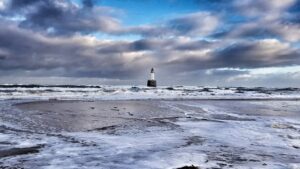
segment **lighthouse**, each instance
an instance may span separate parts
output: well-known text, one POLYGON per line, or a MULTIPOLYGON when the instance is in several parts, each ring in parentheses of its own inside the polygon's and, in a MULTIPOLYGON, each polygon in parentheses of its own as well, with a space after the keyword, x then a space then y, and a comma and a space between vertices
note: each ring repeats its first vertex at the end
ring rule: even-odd
POLYGON ((158 85, 156 83, 154 70, 152 67, 150 74, 150 78, 147 83, 147 86, 150 87, 155 87, 158 85))

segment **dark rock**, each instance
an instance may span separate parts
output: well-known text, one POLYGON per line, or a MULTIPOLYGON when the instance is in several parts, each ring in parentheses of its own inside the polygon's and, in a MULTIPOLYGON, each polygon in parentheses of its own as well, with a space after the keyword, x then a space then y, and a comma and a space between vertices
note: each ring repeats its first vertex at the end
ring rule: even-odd
POLYGON ((22 155, 29 154, 38 153, 40 149, 44 147, 44 145, 37 145, 37 146, 22 148, 13 148, 5 150, 1 150, 0 153, 0 158, 2 158, 12 156, 22 155))
POLYGON ((213 92, 208 88, 204 88, 200 91, 203 92, 213 92))
POLYGON ((93 131, 102 131, 109 130, 113 130, 118 127, 117 125, 113 125, 111 126, 107 126, 99 128, 91 129, 92 130, 87 130, 88 132, 93 131))
POLYGON ((278 88, 274 89, 274 91, 279 92, 292 91, 296 91, 300 89, 297 88, 278 88))
POLYGON ((200 168, 193 165, 189 166, 184 166, 176 169, 200 169, 200 168))
POLYGON ((128 113, 128 115, 132 116, 134 115, 130 112, 126 112, 128 113))
POLYGON ((136 87, 131 87, 130 91, 137 92, 141 91, 140 90, 140 88, 136 87))
POLYGON ((111 93, 115 92, 117 90, 111 89, 103 89, 104 92, 111 93))
POLYGON ((253 159, 249 159, 250 162, 260 162, 260 160, 253 159))
POLYGON ((119 107, 114 107, 110 110, 115 111, 121 111, 117 108, 119 107))

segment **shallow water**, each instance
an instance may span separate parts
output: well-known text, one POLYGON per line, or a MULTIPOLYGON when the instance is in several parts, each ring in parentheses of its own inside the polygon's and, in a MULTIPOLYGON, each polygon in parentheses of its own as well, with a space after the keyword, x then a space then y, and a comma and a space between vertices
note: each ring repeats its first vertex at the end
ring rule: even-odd
POLYGON ((53 101, 27 102, 20 100, 8 101, 0 101, 0 153, 8 154, 0 159, 0 167, 33 168, 151 168, 175 168, 192 165, 202 168, 300 168, 300 101, 220 101, 186 100, 179 101, 165 100, 115 101, 53 101), (34 150, 27 153, 18 153, 18 151, 28 152, 24 150, 34 150))

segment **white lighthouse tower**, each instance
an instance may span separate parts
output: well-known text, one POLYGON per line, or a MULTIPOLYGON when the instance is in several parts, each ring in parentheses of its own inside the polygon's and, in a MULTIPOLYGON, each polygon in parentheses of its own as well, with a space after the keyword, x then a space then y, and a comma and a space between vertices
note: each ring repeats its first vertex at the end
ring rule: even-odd
POLYGON ((152 67, 150 75, 150 80, 155 80, 155 78, 154 69, 152 67))
POLYGON ((154 70, 152 67, 150 74, 150 80, 148 80, 147 85, 149 87, 155 87, 158 85, 156 83, 154 70))

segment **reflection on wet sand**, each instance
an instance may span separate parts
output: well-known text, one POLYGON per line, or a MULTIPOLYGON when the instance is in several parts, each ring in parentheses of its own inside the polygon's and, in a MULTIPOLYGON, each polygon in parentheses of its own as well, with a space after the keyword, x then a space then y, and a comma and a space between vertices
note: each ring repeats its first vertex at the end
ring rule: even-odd
POLYGON ((217 100, 213 101, 197 100, 174 101, 170 100, 108 101, 53 101, 47 101, 20 103, 15 104, 8 102, 0 106, 1 110, 1 119, 15 125, 9 126, 4 125, 0 126, 1 137, 0 146, 0 151, 10 155, 0 158, 0 166, 21 166, 18 168, 40 168, 49 167, 78 168, 82 166, 109 168, 218 168, 289 168, 299 166, 300 128, 299 101, 229 101, 217 100))

